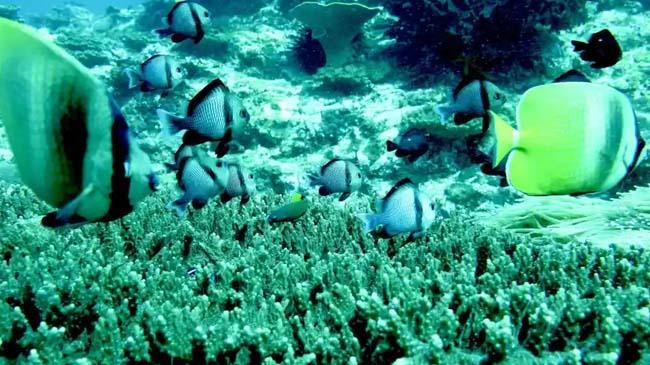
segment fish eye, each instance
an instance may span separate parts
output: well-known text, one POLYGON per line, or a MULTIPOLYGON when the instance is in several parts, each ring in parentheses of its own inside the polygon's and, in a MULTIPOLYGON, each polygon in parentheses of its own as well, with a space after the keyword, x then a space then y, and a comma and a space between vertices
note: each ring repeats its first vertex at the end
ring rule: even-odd
POLYGON ((249 116, 246 110, 241 110, 240 113, 240 117, 246 119, 249 117, 249 116))
POLYGON ((253 179, 253 175, 251 174, 248 175, 249 179, 253 179))
POLYGON ((181 73, 181 68, 179 67, 177 67, 176 70, 177 73, 181 73))
POLYGON ((217 161, 216 166, 218 167, 222 167, 223 163, 221 161, 217 161))
POLYGON ((357 173, 357 177, 360 178, 361 178, 361 174, 359 173, 357 173))
POLYGON ((209 17, 209 12, 205 11, 204 14, 204 15, 206 18, 209 17))

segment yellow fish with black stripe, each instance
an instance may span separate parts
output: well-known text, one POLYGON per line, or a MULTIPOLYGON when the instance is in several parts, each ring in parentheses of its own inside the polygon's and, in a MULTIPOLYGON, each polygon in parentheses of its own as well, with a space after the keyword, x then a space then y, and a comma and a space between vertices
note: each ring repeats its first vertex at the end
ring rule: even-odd
POLYGON ((571 82, 557 82, 534 87, 526 91, 521 98, 516 111, 517 130, 513 128, 494 112, 489 111, 490 131, 496 142, 493 158, 493 167, 504 166, 508 184, 527 195, 574 195, 606 191, 619 183, 634 170, 645 155, 645 141, 640 137, 638 125, 633 107, 629 99, 619 91, 609 86, 581 81, 571 82))
POLYGON ((131 212, 136 204, 157 188, 158 182, 148 157, 131 138, 127 124, 119 108, 101 83, 78 61, 30 27, 0 17, 0 119, 5 127, 11 149, 23 182, 41 199, 60 210, 47 214, 42 220, 43 225, 53 227, 90 222, 115 220, 131 212))

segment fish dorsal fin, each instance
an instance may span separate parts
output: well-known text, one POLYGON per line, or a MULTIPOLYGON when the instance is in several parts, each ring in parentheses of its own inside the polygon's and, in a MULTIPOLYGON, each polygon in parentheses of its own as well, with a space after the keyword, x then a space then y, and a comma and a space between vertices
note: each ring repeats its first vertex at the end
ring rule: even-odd
POLYGON ((218 89, 225 93, 229 93, 229 90, 221 80, 218 78, 212 81, 196 94, 191 100, 188 106, 187 116, 192 115, 198 106, 214 91, 218 89))
POLYGON ((188 2, 186 1, 179 1, 178 3, 177 1, 169 12, 167 16, 167 21, 170 26, 172 23, 173 15, 177 9, 177 8, 186 3, 188 2))
POLYGON ((452 93, 454 100, 456 99, 461 90, 474 81, 478 80, 481 81, 486 81, 487 79, 486 75, 475 66, 471 62, 468 58, 464 59, 463 72, 463 77, 459 83, 457 84, 452 93))
POLYGON ((469 77, 463 77, 459 83, 456 86, 453 91, 452 95, 454 100, 457 98, 461 90, 474 81, 478 80, 477 78, 469 77))
POLYGON ((321 171, 320 172, 322 176, 330 166, 339 161, 343 161, 342 160, 338 158, 334 158, 321 167, 321 171))
POLYGON ((393 186, 382 200, 382 205, 389 201, 392 196, 400 190, 406 188, 414 188, 415 186, 411 179, 407 178, 404 178, 400 180, 393 186))
POLYGON ((186 165, 190 160, 193 156, 185 156, 181 158, 181 159, 178 163, 177 167, 176 176, 177 181, 179 185, 182 185, 182 178, 186 165))
POLYGON ((573 69, 572 69, 568 71, 559 76, 553 80, 553 83, 568 82, 591 82, 584 74, 577 70, 573 69))
POLYGON ((144 71, 145 66, 155 59, 164 55, 160 54, 154 54, 148 58, 142 63, 141 67, 144 71))

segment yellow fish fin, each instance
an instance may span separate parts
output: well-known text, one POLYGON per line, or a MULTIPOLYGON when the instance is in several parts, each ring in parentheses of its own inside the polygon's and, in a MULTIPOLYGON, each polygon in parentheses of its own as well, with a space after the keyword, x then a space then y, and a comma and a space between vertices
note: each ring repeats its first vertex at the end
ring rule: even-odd
POLYGON ((493 153, 493 167, 495 167, 502 163, 512 149, 516 147, 515 144, 517 143, 516 138, 518 136, 518 132, 505 121, 502 117, 490 110, 488 110, 490 120, 489 133, 495 141, 495 147, 493 153))

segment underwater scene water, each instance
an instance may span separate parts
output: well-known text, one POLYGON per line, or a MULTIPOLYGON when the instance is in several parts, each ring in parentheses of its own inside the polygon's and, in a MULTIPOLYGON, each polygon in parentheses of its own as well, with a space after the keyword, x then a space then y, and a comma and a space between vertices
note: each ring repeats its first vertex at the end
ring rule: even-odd
POLYGON ((650 168, 645 141, 650 137, 650 49, 650 5, 647 1, 523 0, 462 1, 386 0, 319 2, 297 0, 201 1, 146 1, 67 3, 1 2, 0 13, 0 363, 107 364, 650 364, 650 168))

